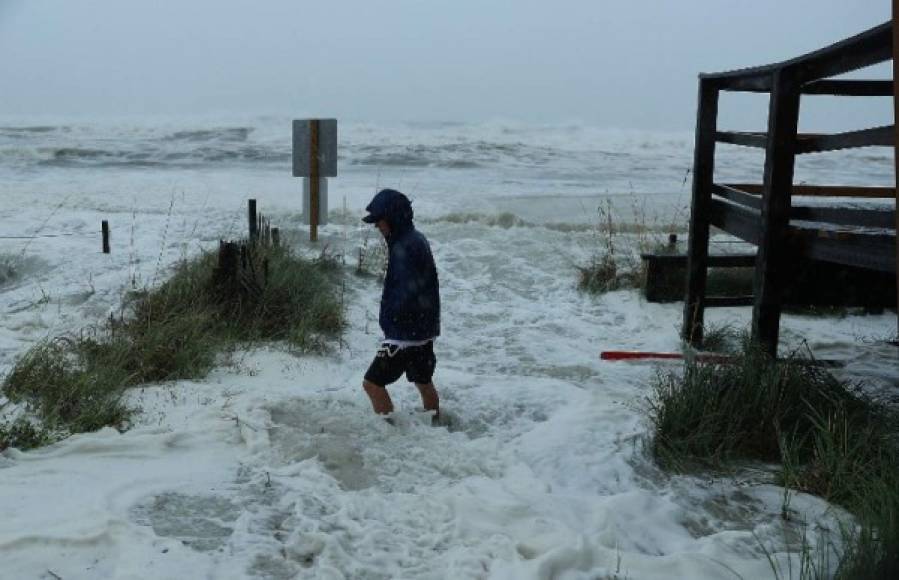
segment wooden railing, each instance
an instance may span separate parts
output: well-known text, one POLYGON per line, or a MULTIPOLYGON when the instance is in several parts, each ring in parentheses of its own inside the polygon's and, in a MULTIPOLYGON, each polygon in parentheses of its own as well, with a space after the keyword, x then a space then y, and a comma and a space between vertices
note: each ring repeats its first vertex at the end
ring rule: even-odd
POLYGON ((893 59, 893 24, 889 22, 815 52, 776 64, 700 76, 693 179, 687 286, 682 334, 689 343, 701 346, 705 306, 711 306, 705 296, 710 226, 715 226, 758 246, 755 267, 752 330, 753 339, 763 344, 772 355, 776 354, 783 288, 789 281, 790 260, 798 256, 891 271, 899 270, 896 248, 896 210, 836 207, 793 207, 792 196, 810 196, 896 199, 896 188, 793 184, 795 157, 802 154, 875 146, 896 147, 895 127, 891 125, 831 134, 800 134, 797 130, 801 95, 832 95, 862 97, 894 96, 893 80, 845 80, 829 78, 893 59), (750 133, 719 130, 717 123, 719 98, 722 91, 770 92, 767 132, 750 133), (717 143, 764 148, 766 152, 762 184, 718 184, 714 182, 715 150, 717 143), (825 222, 844 229, 863 228, 882 230, 860 235, 830 235, 796 226, 790 222, 825 222))

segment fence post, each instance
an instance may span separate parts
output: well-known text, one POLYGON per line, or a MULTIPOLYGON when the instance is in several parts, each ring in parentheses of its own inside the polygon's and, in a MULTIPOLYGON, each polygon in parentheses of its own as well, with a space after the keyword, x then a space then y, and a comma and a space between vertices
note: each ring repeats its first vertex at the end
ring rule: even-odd
POLYGON ((257 209, 256 204, 256 199, 249 199, 248 204, 248 212, 249 234, 250 242, 255 243, 258 233, 257 209))
POLYGON ((102 236, 102 251, 105 255, 110 253, 110 235, 109 224, 107 220, 102 220, 101 224, 102 236))

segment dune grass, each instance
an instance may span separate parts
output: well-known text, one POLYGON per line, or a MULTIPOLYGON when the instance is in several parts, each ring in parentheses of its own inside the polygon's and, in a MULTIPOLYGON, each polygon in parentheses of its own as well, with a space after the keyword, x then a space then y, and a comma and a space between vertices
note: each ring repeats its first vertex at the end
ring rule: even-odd
POLYGON ((42 446, 48 443, 52 440, 52 435, 44 429, 31 423, 23 418, 20 418, 7 425, 0 425, 0 453, 9 447, 13 447, 22 450, 26 450, 42 446))
POLYGON ((843 506, 856 515, 859 527, 841 530, 843 551, 836 578, 899 578, 899 450, 896 443, 899 421, 895 412, 877 404, 863 394, 860 386, 839 380, 807 356, 797 352, 777 362, 747 342, 731 364, 686 364, 683 374, 660 374, 649 402, 649 416, 654 429, 648 448, 656 461, 666 469, 682 472, 702 468, 720 469, 732 461, 749 460, 780 464, 779 483, 790 489, 811 493, 843 506))
POLYGON ((623 260, 617 257, 612 253, 602 253, 593 256, 587 264, 576 266, 578 273, 578 289, 591 294, 598 294, 621 289, 636 288, 640 287, 641 273, 634 268, 629 260, 623 260))
POLYGON ((132 411, 122 400, 126 390, 135 385, 168 380, 202 378, 215 366, 220 354, 239 345, 263 341, 282 341, 302 351, 320 351, 341 332, 344 322, 339 270, 327 259, 311 261, 299 257, 284 248, 252 248, 254 262, 267 264, 266 272, 254 286, 258 291, 236 295, 225 292, 215 282, 216 255, 209 253, 177 265, 170 279, 158 287, 129 297, 124 304, 122 315, 76 335, 59 337, 39 343, 19 358, 3 382, 3 391, 12 401, 26 403, 48 428, 74 433, 95 430, 104 426, 124 427, 132 411))
MULTIPOLYGON (((677 252, 676 234, 685 231, 678 211, 663 221, 656 217, 651 218, 645 205, 632 205, 629 220, 614 212, 610 199, 598 207, 596 224, 592 228, 595 239, 593 251, 586 263, 576 266, 578 278, 577 286, 579 290, 593 294, 600 294, 615 290, 641 288, 646 278, 646 265, 639 254, 649 252, 677 252)), ((675 280, 672 284, 681 284, 678 297, 683 297, 683 282, 675 280)))
POLYGON ((595 229, 596 247, 587 264, 576 266, 578 273, 578 289, 593 294, 600 294, 619 289, 639 287, 643 275, 638 255, 639 249, 649 242, 648 237, 651 231, 646 227, 639 227, 634 230, 625 227, 614 215, 610 200, 605 205, 598 208, 598 222, 595 229))
POLYGON ((0 286, 1 286, 15 279, 17 275, 16 269, 14 267, 12 261, 8 260, 6 256, 0 254, 0 286))

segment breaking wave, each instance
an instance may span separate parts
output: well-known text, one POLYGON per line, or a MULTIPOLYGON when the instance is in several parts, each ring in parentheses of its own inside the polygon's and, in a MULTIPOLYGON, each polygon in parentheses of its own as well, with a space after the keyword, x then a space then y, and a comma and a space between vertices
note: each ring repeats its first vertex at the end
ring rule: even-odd
POLYGON ((65 126, 24 126, 22 127, 0 127, 0 136, 19 137, 26 137, 30 135, 50 133, 60 131, 67 131, 69 128, 65 126))
MULTIPOLYGON (((435 167, 453 169, 469 169, 485 167, 493 165, 510 165, 547 166, 564 159, 568 160, 583 157, 583 153, 559 150, 553 147, 532 145, 521 143, 490 142, 481 140, 445 143, 429 145, 422 144, 386 145, 382 144, 361 146, 352 151, 350 162, 356 165, 414 167, 435 167)), ((588 154, 595 159, 623 154, 593 151, 588 154)))
POLYGON ((100 149, 80 147, 40 148, 30 154, 14 149, 0 151, 0 164, 4 157, 13 157, 22 162, 36 162, 38 166, 53 167, 183 167, 191 167, 231 163, 287 163, 290 158, 290 153, 263 146, 246 145, 234 148, 219 146, 206 146, 180 150, 174 150, 158 147, 144 147, 139 149, 123 150, 100 149))
MULTIPOLYGON (((519 188, 530 184, 537 192, 580 191, 680 191, 688 187, 693 142, 691 134, 617 131, 578 126, 547 126, 451 123, 376 125, 347 123, 341 126, 338 157, 342 168, 362 173, 383 169, 419 171, 438 170, 437 179, 447 179, 441 172, 459 172, 469 178, 478 175, 519 188)), ((0 171, 29 172, 46 168, 213 168, 254 166, 288 173, 292 155, 289 120, 271 117, 255 119, 253 123, 203 125, 199 122, 119 125, 111 123, 0 125, 0 171)), ((890 181, 892 169, 891 158, 878 152, 863 151, 840 157, 821 155, 797 161, 797 179, 847 183, 863 166, 866 178, 872 185, 890 181)), ((724 149, 720 153, 722 178, 737 180, 750 179, 761 171, 763 157, 754 151, 724 149)))
POLYGON ((176 131, 163 139, 175 141, 206 142, 215 140, 243 142, 247 141, 250 134, 254 129, 250 127, 237 127, 233 128, 220 128, 176 131))

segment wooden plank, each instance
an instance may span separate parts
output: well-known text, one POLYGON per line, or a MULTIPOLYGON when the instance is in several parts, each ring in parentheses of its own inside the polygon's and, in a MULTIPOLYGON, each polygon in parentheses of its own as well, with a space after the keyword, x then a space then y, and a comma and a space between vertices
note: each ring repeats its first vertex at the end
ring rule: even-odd
POLYGON ((761 200, 759 196, 743 191, 731 186, 716 184, 713 185, 713 193, 719 196, 734 202, 757 210, 761 210, 761 200))
POLYGON ((727 307, 750 306, 754 304, 754 297, 750 295, 744 296, 712 296, 706 297, 706 307, 727 307))
POLYGON ((849 232, 835 232, 824 230, 794 229, 794 237, 797 241, 803 255, 813 259, 886 272, 896 272, 896 247, 895 236, 886 234, 861 234, 849 232))
POLYGON ((797 137, 799 142, 796 152, 800 154, 818 152, 833 151, 854 148, 873 146, 893 147, 895 142, 894 128, 892 125, 834 134, 802 134, 797 137))
MULTIPOLYGON (((709 255, 707 259, 709 267, 726 268, 753 267, 755 263, 755 255, 745 254, 734 254, 732 255, 709 255)), ((673 267, 686 266, 688 258, 687 254, 657 254, 645 253, 640 255, 643 260, 659 262, 667 267, 673 267)))
POLYGON ((714 170, 715 138, 718 109, 719 91, 710 81, 699 79, 697 124, 695 138, 691 215, 688 249, 687 278, 682 333, 682 337, 690 344, 696 345, 701 344, 703 335, 704 305, 707 277, 709 230, 709 207, 712 200, 711 192, 714 170))
MULTIPOLYGON (((896 188, 892 187, 848 186, 796 185, 792 185, 792 196, 837 197, 849 197, 895 199, 896 188)), ((721 186, 739 190, 746 193, 761 194, 764 186, 757 184, 741 184, 721 184, 721 186)))
POLYGON ((891 210, 878 210, 856 209, 833 207, 795 207, 791 209, 790 215, 791 219, 818 222, 823 222, 845 226, 891 229, 895 226, 895 212, 891 210))
POLYGON ((712 199, 709 205, 709 221, 714 226, 749 243, 757 244, 759 235, 761 214, 757 211, 716 199, 712 199))
MULTIPOLYGON (((894 143, 894 126, 884 126, 855 131, 833 134, 798 134, 796 138, 798 142, 796 153, 800 154, 818 152, 833 151, 854 148, 873 146, 885 146, 892 147, 894 143)), ((766 133, 721 131, 716 133, 716 141, 743 146, 762 148, 767 147, 767 137, 766 133)))
POLYGON ((792 59, 772 64, 717 73, 702 74, 700 78, 711 83, 719 90, 762 92, 771 91, 774 87, 773 74, 792 67, 798 75, 797 81, 802 84, 846 73, 888 60, 892 57, 892 25, 890 21, 878 26, 823 48, 792 59))
MULTIPOLYGON (((833 207, 815 207, 800 206, 791 208, 790 218, 796 220, 817 221, 850 226, 893 229, 895 219, 892 211, 872 209, 860 209, 833 207)), ((762 203, 759 196, 743 191, 737 188, 716 184, 713 187, 713 193, 738 204, 755 209, 760 210, 762 203)))
POLYGON ((770 100, 768 127, 769 136, 764 173, 761 214, 761 225, 753 289, 755 297, 752 320, 752 339, 760 344, 772 357, 776 358, 782 295, 787 275, 788 231, 791 202, 789 193, 792 187, 800 100, 799 85, 794 71, 789 68, 776 72, 770 100))
POLYGON ((886 61, 892 58, 892 22, 887 22, 876 27, 790 62, 798 66, 799 82, 803 82, 837 76, 886 61))
POLYGON ((765 133, 747 132, 735 132, 725 131, 725 132, 715 132, 715 138, 717 142, 726 143, 744 146, 760 148, 765 148, 767 143, 767 136, 765 133))
POLYGON ((802 94, 817 95, 850 96, 893 96, 893 82, 889 80, 837 80, 825 79, 806 84, 802 89, 802 94))
POLYGON ((726 73, 714 73, 701 75, 701 77, 706 79, 718 86, 719 90, 741 92, 754 92, 759 93, 770 92, 772 84, 772 71, 766 67, 743 69, 726 73), (732 73, 735 76, 727 76, 732 73))

